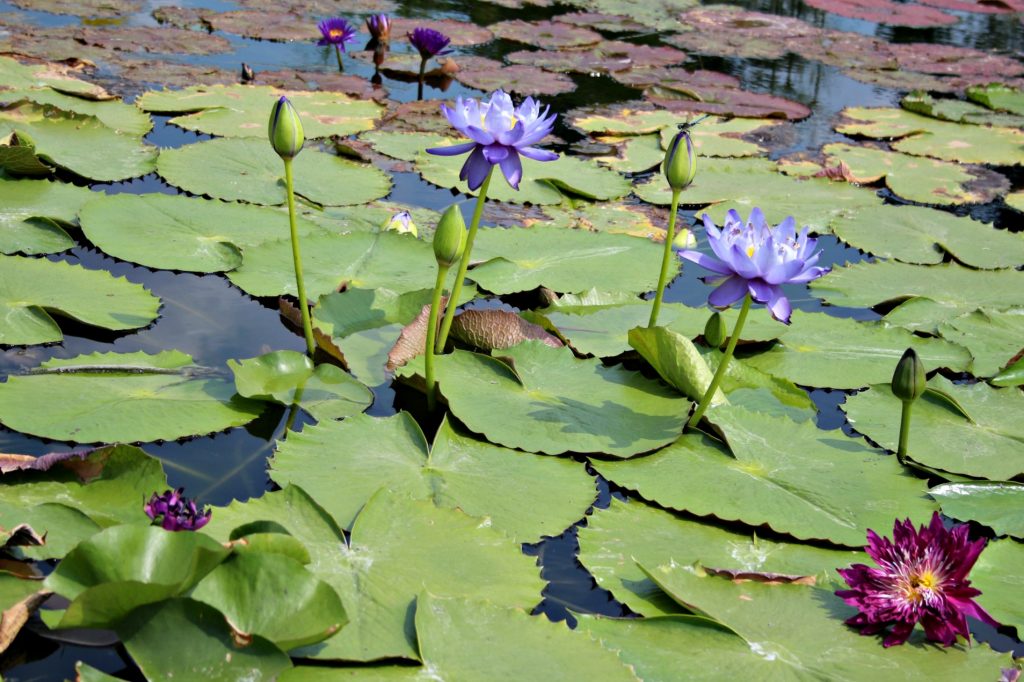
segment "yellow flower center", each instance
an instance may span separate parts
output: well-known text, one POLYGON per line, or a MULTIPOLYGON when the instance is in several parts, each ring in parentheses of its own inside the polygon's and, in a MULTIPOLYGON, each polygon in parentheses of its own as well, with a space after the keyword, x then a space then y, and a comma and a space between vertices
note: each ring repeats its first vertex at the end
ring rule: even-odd
POLYGON ((338 29, 331 29, 329 32, 329 37, 334 38, 338 38, 342 37, 343 33, 344 32, 338 29))
POLYGON ((746 252, 749 258, 752 258, 756 250, 756 246, 752 244, 747 248, 746 252))

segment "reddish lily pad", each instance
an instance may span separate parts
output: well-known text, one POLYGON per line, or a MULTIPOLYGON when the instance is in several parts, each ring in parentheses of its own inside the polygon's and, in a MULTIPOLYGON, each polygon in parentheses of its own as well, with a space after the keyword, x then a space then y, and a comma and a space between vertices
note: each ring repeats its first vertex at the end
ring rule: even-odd
MULTIPOLYGON (((494 34, 487 28, 470 23, 451 19, 435 19, 391 17, 391 39, 393 43, 405 39, 406 33, 410 33, 416 28, 429 28, 440 32, 451 39, 451 46, 462 46, 477 45, 489 42, 494 39, 494 34)), ((331 13, 337 13, 336 8, 331 13)), ((351 11, 347 6, 346 11, 351 11)))
POLYGON ((285 41, 308 40, 319 38, 321 34, 312 22, 305 21, 297 14, 281 12, 269 12, 265 10, 237 10, 219 13, 209 12, 201 12, 202 21, 211 29, 255 39, 275 41, 285 41))
POLYGON ((957 22, 958 18, 942 11, 921 5, 906 3, 897 3, 890 0, 805 0, 806 4, 817 9, 850 18, 863 20, 881 24, 916 27, 927 27, 949 25, 957 22))
POLYGON ((488 26, 496 37, 532 45, 544 49, 570 48, 594 45, 604 40, 601 34, 589 29, 557 21, 540 21, 528 22, 520 20, 509 20, 488 26))
POLYGON ((900 68, 907 70, 940 75, 961 76, 974 76, 988 81, 996 74, 1003 78, 1024 74, 1024 63, 1010 57, 961 46, 923 43, 894 44, 889 48, 895 56, 900 68))
POLYGON ((919 0, 924 4, 945 9, 963 12, 990 14, 999 14, 1015 12, 1024 12, 1024 3, 1019 0, 919 0))
POLYGON ((691 9, 680 17, 680 21, 696 30, 669 36, 667 42, 698 53, 772 59, 781 57, 795 48, 801 38, 808 36, 819 37, 822 30, 794 17, 778 16, 719 5, 691 9))
POLYGON ((482 57, 471 56, 458 58, 459 69, 454 74, 455 79, 467 86, 488 92, 503 88, 507 92, 525 95, 555 95, 573 91, 576 87, 575 81, 563 74, 550 72, 537 67, 524 65, 504 65, 500 62, 482 57))
POLYGON ((715 71, 701 70, 689 70, 685 67, 675 66, 666 67, 638 68, 628 71, 611 73, 611 77, 622 84, 643 89, 657 85, 679 89, 691 89, 695 92, 699 92, 703 88, 711 87, 740 88, 740 80, 733 76, 715 71))
MULTIPOLYGON (((285 90, 335 92, 341 92, 359 99, 380 101, 386 99, 387 89, 380 85, 376 85, 361 77, 355 75, 336 72, 308 71, 289 69, 283 69, 272 71, 256 71, 252 85, 266 85, 285 90)), ((238 82, 237 76, 233 75, 232 79, 224 83, 238 82)))
POLYGON ((239 82, 238 76, 235 72, 208 65, 201 65, 182 64, 159 60, 128 59, 119 61, 115 65, 116 74, 120 79, 131 82, 180 88, 197 85, 225 85, 239 82))
POLYGON ((73 31, 74 40, 80 43, 114 51, 171 54, 207 55, 230 52, 233 48, 227 39, 205 33, 170 27, 146 27, 140 26, 100 27, 84 26, 73 31))
POLYGON ((685 53, 669 47, 655 47, 635 44, 619 41, 606 41, 597 46, 581 50, 555 51, 532 51, 526 50, 509 53, 506 58, 513 63, 530 65, 557 72, 602 73, 627 70, 638 67, 667 66, 684 62, 687 58, 685 53))
POLYGON ((578 12, 557 16, 558 21, 582 27, 608 32, 635 32, 648 30, 647 26, 620 14, 608 14, 600 12, 578 12))
POLYGON ((120 17, 140 11, 142 6, 141 0, 11 0, 11 4, 28 10, 41 11, 57 14, 73 15, 82 17, 99 19, 120 17))
MULTIPOLYGON (((276 10, 300 14, 312 17, 325 17, 337 15, 339 8, 339 4, 337 0, 282 0, 276 3, 276 10)), ((397 8, 397 4, 391 0, 346 0, 344 7, 345 11, 356 14, 367 13, 394 12, 397 8)), ((234 0, 234 4, 244 8, 248 8, 260 10, 266 9, 267 5, 266 0, 234 0)))
POLYGON ((645 99, 672 111, 691 113, 708 113, 748 118, 775 118, 793 120, 800 120, 811 116, 811 110, 807 106, 782 97, 765 93, 757 93, 737 88, 719 87, 703 87, 695 90, 670 87, 654 87, 645 91, 645 99))

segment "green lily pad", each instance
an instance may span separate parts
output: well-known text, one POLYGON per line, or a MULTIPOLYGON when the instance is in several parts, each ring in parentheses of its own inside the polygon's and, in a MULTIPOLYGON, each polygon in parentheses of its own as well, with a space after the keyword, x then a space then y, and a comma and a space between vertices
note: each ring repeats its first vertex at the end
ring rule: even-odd
POLYGON ((43 161, 91 180, 113 182, 145 175, 156 168, 157 148, 143 141, 142 137, 124 134, 106 126, 98 118, 62 111, 56 108, 28 103, 17 103, 13 106, 0 109, 0 140, 13 132, 20 142, 34 148, 34 153, 43 161))
POLYGON ((1024 115, 1024 92, 1016 88, 999 83, 991 83, 986 85, 979 85, 968 87, 965 93, 968 99, 978 102, 991 109, 1010 112, 1020 115, 1024 115))
POLYGON ((863 146, 834 143, 823 147, 827 165, 836 165, 841 161, 847 164, 859 182, 872 183, 884 176, 886 185, 898 196, 920 203, 940 205, 953 205, 987 203, 1009 191, 1009 182, 1004 176, 984 168, 968 167, 955 163, 863 146))
MULTIPOLYGON (((645 359, 664 381, 695 402, 700 402, 710 386, 713 374, 704 358, 689 338, 671 330, 661 327, 637 327, 629 331, 629 343, 645 359)), ((727 402, 724 393, 718 388, 711 400, 711 406, 727 402)))
POLYGON ((727 577, 707 575, 698 568, 676 564, 644 567, 645 572, 678 602, 721 623, 747 641, 750 647, 764 658, 789 668, 784 677, 836 679, 870 681, 890 678, 894 674, 900 679, 925 681, 951 676, 958 679, 987 679, 997 677, 1010 660, 1008 655, 994 652, 985 644, 936 650, 924 644, 923 632, 919 629, 905 646, 883 648, 879 636, 867 637, 842 622, 857 612, 833 593, 832 586, 812 586, 792 583, 774 584, 757 581, 734 582, 727 577))
POLYGON ((836 218, 832 224, 832 230, 845 242, 884 258, 894 258, 905 262, 925 264, 940 264, 947 252, 964 264, 980 268, 998 268, 1013 267, 1024 262, 1024 240, 1021 236, 966 217, 958 217, 950 213, 916 206, 865 208, 853 216, 836 218))
POLYGON ((977 483, 949 483, 938 486, 930 490, 929 494, 938 501, 945 515, 962 521, 972 520, 991 528, 999 535, 1010 535, 1024 540, 1024 485, 1010 482, 979 482, 977 483))
POLYGON ((993 112, 991 107, 981 106, 968 101, 946 98, 938 99, 923 91, 915 91, 904 97, 900 102, 902 108, 930 117, 953 122, 1010 127, 1024 127, 1024 116, 1016 114, 1001 113, 993 112))
MULTIPOLYGON (((301 241, 303 271, 307 296, 314 299, 337 290, 343 285, 366 289, 382 287, 401 293, 433 288, 436 277, 436 264, 431 245, 407 234, 385 231, 381 232, 356 232, 338 235, 330 234, 313 235, 301 241)), ((296 287, 290 239, 259 244, 247 250, 241 267, 229 273, 228 277, 237 286, 254 296, 275 296, 286 293, 296 294, 296 287)))
POLYGON ((1024 545, 1011 539, 991 541, 981 554, 970 575, 972 585, 983 592, 977 601, 1001 624, 1015 627, 1018 633, 1024 632, 1024 602, 1021 598, 1019 587, 1023 578, 1021 567, 1024 563, 1024 545))
MULTIPOLYGON (((639 293, 656 288, 664 247, 650 241, 622 235, 589 232, 537 226, 525 229, 489 229, 479 232, 473 249, 473 260, 482 262, 470 271, 469 275, 480 288, 498 294, 528 291, 543 286, 558 292, 581 292, 599 281, 605 289, 639 293)), ((670 269, 670 277, 678 272, 679 264, 677 259, 670 269)))
POLYGON ((661 145, 660 137, 655 134, 627 137, 602 136, 597 140, 602 143, 614 145, 615 150, 613 155, 598 156, 594 159, 614 170, 624 173, 640 173, 656 168, 664 161, 665 151, 661 145))
POLYGON ((874 108, 853 107, 842 110, 846 120, 835 128, 838 132, 849 135, 863 135, 874 138, 901 138, 892 144, 895 150, 918 156, 927 156, 948 161, 1009 166, 1024 164, 1024 132, 1014 128, 981 126, 949 122, 923 116, 898 108, 874 108))
POLYGON ((16 60, 6 56, 0 56, 0 90, 9 89, 50 87, 59 92, 77 95, 84 98, 109 99, 110 95, 99 86, 72 76, 73 68, 60 64, 22 64, 16 60))
POLYGON ((914 297, 923 297, 943 306, 948 312, 947 320, 982 307, 1002 309, 1012 306, 1024 308, 1024 272, 1014 270, 982 271, 973 270, 951 263, 925 267, 888 261, 873 263, 864 262, 833 268, 832 272, 809 284, 812 293, 825 299, 829 304, 856 307, 871 307, 879 304, 902 301, 914 297))
POLYGON ((296 403, 319 421, 342 419, 362 412, 373 402, 373 395, 369 389, 337 366, 328 364, 321 364, 314 367, 312 360, 304 354, 294 351, 275 351, 258 357, 239 361, 228 360, 228 366, 235 375, 236 388, 240 396, 261 400, 272 400, 284 405, 296 403))
POLYGON ((711 409, 709 418, 724 430, 733 455, 723 446, 699 434, 685 434, 672 445, 651 456, 624 462, 590 462, 602 476, 666 507, 725 520, 737 520, 755 527, 765 523, 776 531, 802 539, 826 540, 850 547, 863 546, 868 528, 883 528, 897 518, 927 519, 935 506, 924 497, 924 482, 905 473, 894 457, 888 457, 838 432, 822 431, 810 422, 796 423, 784 417, 770 417, 730 405, 711 409))
MULTIPOLYGON (((769 374, 757 369, 744 361, 734 357, 729 363, 722 378, 721 387, 731 404, 742 406, 752 411, 775 416, 784 416, 794 421, 800 422, 812 419, 817 415, 818 409, 805 390, 797 386, 790 380, 769 374)), ((723 352, 717 349, 709 349, 701 347, 700 351, 711 370, 716 371, 723 358, 723 352)))
POLYGON ((82 443, 97 442, 172 440, 184 436, 205 434, 248 423, 261 413, 264 404, 235 397, 233 382, 195 366, 191 357, 178 351, 162 351, 154 356, 143 353, 96 353, 68 359, 53 359, 43 363, 30 375, 10 377, 0 388, 0 420, 9 428, 42 437, 82 443))
MULTIPOLYGON (((928 466, 951 472, 998 481, 1007 480, 1024 473, 1024 451, 1021 447, 1024 433, 1020 417, 1024 408, 1024 397, 1015 389, 997 389, 982 383, 970 385, 955 384, 937 375, 928 384, 953 397, 970 416, 970 420, 937 395, 927 392, 914 404, 907 453, 910 458, 928 466)), ((894 449, 898 442, 901 402, 892 394, 888 385, 874 385, 871 390, 849 397, 843 407, 853 427, 883 447, 894 449)))
MULTIPOLYGON (((270 241, 281 240, 289 235, 288 216, 282 211, 239 204, 174 195, 154 194, 119 194, 98 198, 83 209, 80 216, 83 231, 89 240, 105 252, 115 257, 155 268, 205 272, 217 272, 233 270, 242 264, 245 249, 270 241)), ((300 235, 319 234, 324 230, 299 217, 296 226, 300 235)))
POLYGON ((89 190, 75 185, 44 180, 0 180, 0 252, 7 254, 22 253, 29 255, 60 252, 73 247, 75 242, 60 225, 74 223, 83 204, 99 195, 89 190))
POLYGON ((982 309, 954 318, 938 325, 938 331, 943 338, 966 347, 974 358, 969 370, 977 377, 993 377, 1024 349, 1024 310, 1016 307, 1004 312, 982 309))
POLYGON ((495 358, 462 351, 437 357, 439 387, 454 415, 470 429, 485 435, 489 441, 509 447, 548 454, 559 454, 568 452, 599 453, 622 458, 655 449, 673 441, 679 434, 690 403, 670 389, 618 366, 605 368, 599 360, 577 360, 568 348, 553 348, 536 340, 499 352, 503 358, 509 358, 514 369, 495 358), (523 429, 525 423, 533 424, 533 428, 523 429))
POLYGON ((28 526, 44 540, 38 545, 30 544, 22 545, 18 551, 26 557, 36 560, 61 558, 76 545, 100 530, 100 526, 81 511, 65 504, 55 503, 45 503, 33 505, 22 505, 20 496, 15 493, 13 500, 0 502, 0 528, 6 529, 6 534, 24 524, 28 526))
POLYGON ((1011 386, 1019 386, 1024 384, 1024 358, 1021 358, 1009 365, 990 380, 991 385, 1002 387, 1011 386))
POLYGON ((322 503, 326 509, 343 527, 350 528, 358 512, 381 486, 478 517, 521 542, 537 542, 544 536, 555 536, 583 516, 595 497, 593 479, 575 462, 514 451, 474 439, 455 430, 448 420, 443 421, 431 448, 410 414, 403 412, 385 419, 363 415, 340 422, 328 422, 291 435, 281 444, 271 462, 272 476, 277 483, 299 485, 322 503), (374 443, 371 457, 366 449, 365 443, 374 443), (524 506, 526 498, 534 501, 524 506))
POLYGON ((52 311, 87 324, 113 330, 128 330, 146 326, 157 318, 160 300, 140 285, 129 282, 123 278, 115 278, 105 271, 91 270, 70 263, 15 256, 0 256, 0 315, 5 321, 0 333, 0 344, 15 345, 43 343, 63 340, 63 333, 48 311, 52 311))
POLYGON ((7 101, 26 100, 41 105, 49 105, 65 112, 94 117, 107 127, 128 135, 140 137, 150 132, 154 125, 149 115, 141 111, 135 106, 113 99, 99 100, 87 99, 77 96, 71 96, 50 88, 38 88, 34 87, 3 91, 3 98, 7 101))
POLYGON ((792 323, 781 336, 780 341, 767 351, 745 358, 748 365, 767 373, 786 378, 799 385, 834 388, 853 389, 889 380, 898 361, 907 348, 914 348, 928 369, 945 367, 955 371, 965 371, 971 363, 970 353, 963 347, 945 340, 919 337, 902 328, 890 326, 882 322, 863 322, 848 318, 839 318, 819 313, 806 313, 794 311, 792 323))
POLYGON ((672 561, 685 565, 696 563, 715 568, 741 572, 805 576, 818 576, 827 581, 840 580, 834 568, 868 560, 861 551, 830 549, 804 544, 778 542, 728 530, 682 517, 635 501, 623 502, 613 498, 609 508, 596 510, 579 531, 580 561, 601 585, 633 611, 646 617, 680 612, 680 607, 671 600, 643 572, 637 564, 658 565, 672 561))
POLYGON ((223 614, 234 631, 244 636, 257 635, 269 640, 284 650, 317 643, 335 634, 347 621, 345 611, 337 594, 329 585, 315 577, 293 558, 277 553, 247 552, 233 556, 215 568, 200 581, 189 596, 217 609, 223 614))
MULTIPOLYGON (((287 201, 283 163, 264 139, 216 139, 162 151, 156 170, 169 183, 197 195, 205 195, 229 201, 240 201, 268 205, 280 205, 287 201)), ((385 173, 371 166, 359 164, 328 154, 310 149, 299 154, 293 161, 295 193, 317 203, 330 206, 362 204, 384 196, 390 191, 391 181, 385 173)))
POLYGON ((1024 191, 1019 191, 1008 194, 1005 198, 1005 201, 1008 206, 1020 212, 1024 212, 1024 191))
MULTIPOLYGON (((286 96, 294 106, 303 124, 303 131, 307 139, 323 138, 335 135, 344 136, 372 129, 383 112, 383 107, 375 102, 355 99, 338 92, 310 92, 282 90, 266 86, 244 85, 200 85, 178 90, 149 91, 139 98, 138 105, 142 110, 157 113, 180 113, 169 121, 183 128, 222 137, 259 138, 266 147, 267 122, 274 104, 281 96, 286 96)), ((347 189, 349 185, 338 185, 347 189)))

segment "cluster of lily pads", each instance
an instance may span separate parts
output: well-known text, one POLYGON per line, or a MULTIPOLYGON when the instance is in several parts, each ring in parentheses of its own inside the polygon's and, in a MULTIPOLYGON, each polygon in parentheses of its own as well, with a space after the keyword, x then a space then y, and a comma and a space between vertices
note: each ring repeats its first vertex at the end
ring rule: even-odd
MULTIPOLYGON (((234 84, 147 92, 128 105, 59 64, 27 65, 0 56, 0 275, 1 343, 16 350, 61 341, 71 321, 125 335, 157 320, 162 302, 141 285, 65 260, 43 258, 85 241, 109 256, 155 269, 223 274, 234 286, 280 309, 304 337, 306 353, 282 350, 211 366, 179 350, 97 353, 32 362, 0 384, 0 423, 13 430, 84 447, 41 457, 0 455, 2 646, 34 617, 54 636, 84 628, 113 631, 146 678, 451 679, 595 678, 603 680, 802 677, 833 679, 993 679, 1014 674, 1012 657, 970 641, 963 615, 1024 628, 1021 415, 1024 249, 1021 235, 929 207, 885 204, 875 191, 883 181, 897 197, 937 207, 1012 199, 1009 167, 1020 166, 1024 94, 1007 84, 975 87, 956 100, 909 95, 899 108, 849 108, 835 127, 851 139, 802 158, 768 159, 773 137, 792 125, 778 118, 710 118, 680 131, 692 107, 570 111, 567 122, 590 137, 597 156, 559 155, 535 146, 552 129, 551 115, 532 99, 517 106, 503 93, 409 116, 385 116, 384 105, 336 94, 234 84), (169 485, 160 462, 136 445, 242 427, 276 406, 309 414, 318 424, 285 433, 269 461, 273 492, 206 510, 169 485), (580 562, 629 619, 576 613, 574 629, 533 614, 549 578, 522 549, 578 524, 580 562), (706 212, 705 228, 682 254, 717 277, 713 305, 743 301, 738 312, 665 301, 664 289, 681 268, 674 247, 679 205, 706 212), (392 181, 386 170, 416 171, 428 183, 477 196, 467 234, 459 204, 443 214, 413 209, 419 238, 387 197, 392 181), (814 241, 797 224, 861 248, 875 257, 826 272, 814 262, 814 241), (850 390, 842 409, 856 433, 821 429, 807 388, 850 390), (883 318, 868 322, 788 308, 804 282, 830 305, 877 309, 883 318), (214 136, 173 150, 144 142, 152 114, 169 114, 180 128, 214 136), (154 172, 183 194, 110 194, 69 181, 121 181, 154 172), (411 410, 370 417, 371 387, 398 386, 411 410), (877 604, 885 589, 905 590, 903 602, 877 604), (608 482, 618 494, 599 501, 596 481, 608 482), (937 511, 973 527, 943 528, 937 511)), ((83 679, 104 679, 83 665, 83 679)))

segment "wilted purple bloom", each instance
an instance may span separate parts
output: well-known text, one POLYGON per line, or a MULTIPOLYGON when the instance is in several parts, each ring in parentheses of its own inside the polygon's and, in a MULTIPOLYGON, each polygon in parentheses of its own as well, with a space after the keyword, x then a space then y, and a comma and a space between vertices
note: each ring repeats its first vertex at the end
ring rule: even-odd
POLYGON ((385 14, 374 14, 366 18, 366 26, 373 40, 386 43, 390 37, 391 23, 389 17, 385 14))
POLYGON ((522 176, 522 166, 519 154, 538 161, 551 161, 558 158, 558 154, 532 146, 551 133, 556 115, 548 116, 549 106, 541 110, 540 103, 528 97, 517 109, 508 94, 498 89, 487 103, 482 103, 472 99, 458 99, 451 109, 442 103, 442 109, 451 125, 472 141, 457 145, 427 149, 427 153, 450 156, 471 152, 460 172, 460 179, 467 180, 471 191, 480 187, 493 165, 499 165, 508 183, 517 190, 522 176))
POLYGON ((767 224, 762 209, 754 207, 746 224, 735 210, 728 211, 722 231, 717 229, 707 214, 703 215, 705 230, 716 258, 691 250, 681 251, 680 256, 718 274, 704 279, 706 283, 719 285, 707 299, 712 306, 725 307, 744 297, 748 292, 755 301, 766 304, 773 318, 788 325, 792 308, 780 285, 809 282, 829 272, 829 268, 815 267, 820 254, 814 252, 817 240, 808 238, 808 227, 797 235, 794 218, 788 217, 774 229, 767 224))
POLYGON ((835 592, 849 605, 857 608, 860 612, 847 620, 847 624, 859 628, 862 635, 872 635, 892 625, 883 642, 884 647, 905 643, 916 623, 920 622, 928 639, 949 646, 955 644, 957 635, 970 638, 965 616, 971 616, 994 626, 1000 625, 972 598, 982 594, 966 578, 986 543, 984 539, 968 541, 968 525, 959 525, 950 530, 945 529, 939 514, 935 511, 929 525, 917 531, 909 519, 894 523, 893 542, 868 529, 866 551, 877 564, 878 568, 858 564, 838 571, 852 589, 835 592))
POLYGON ((144 507, 145 514, 155 521, 159 521, 162 528, 169 531, 198 530, 207 524, 212 514, 211 509, 200 513, 194 501, 183 496, 184 488, 179 488, 175 490, 168 490, 160 495, 154 493, 144 507))
POLYGON ((318 27, 322 35, 322 39, 318 41, 317 45, 322 46, 334 45, 343 51, 346 43, 356 41, 357 30, 346 20, 342 18, 330 18, 319 22, 318 27))
POLYGON ((451 41, 451 39, 438 31, 428 28, 419 27, 407 34, 411 44, 418 50, 423 60, 439 55, 447 54, 452 50, 445 50, 451 41))

